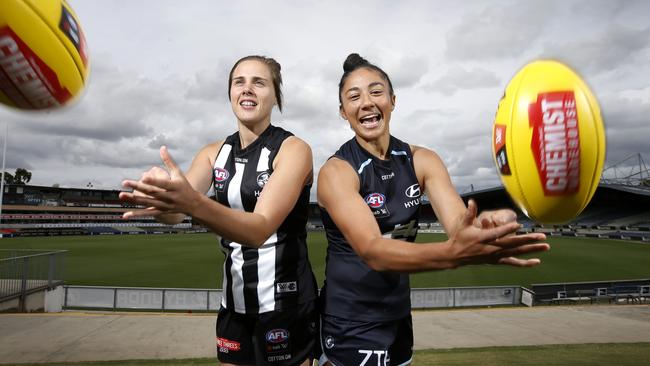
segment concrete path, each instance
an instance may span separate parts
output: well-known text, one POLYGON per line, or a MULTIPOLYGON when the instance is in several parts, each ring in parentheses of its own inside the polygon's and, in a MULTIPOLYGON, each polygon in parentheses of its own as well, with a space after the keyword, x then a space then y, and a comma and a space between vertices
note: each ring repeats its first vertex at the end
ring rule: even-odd
MULTIPOLYGON (((215 314, 103 313, 64 312, 59 314, 0 314, 0 363, 55 362, 69 362, 99 360, 190 358, 215 357, 215 314)), ((650 305, 593 305, 589 306, 550 306, 546 307, 419 311, 413 313, 415 349, 529 345, 581 343, 650 342, 650 305)))

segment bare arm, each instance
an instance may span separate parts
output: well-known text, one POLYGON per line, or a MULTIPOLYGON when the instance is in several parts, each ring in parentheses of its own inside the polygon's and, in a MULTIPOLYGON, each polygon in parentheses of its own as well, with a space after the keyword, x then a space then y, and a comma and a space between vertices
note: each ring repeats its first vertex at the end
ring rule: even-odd
MULTIPOLYGON (((247 212, 230 208, 216 202, 196 191, 189 181, 191 179, 201 181, 203 177, 199 174, 187 177, 183 175, 165 149, 161 148, 161 157, 170 173, 170 179, 149 177, 140 182, 124 181, 125 186, 147 193, 148 197, 140 197, 126 193, 119 195, 122 199, 149 207, 149 210, 157 210, 162 213, 170 214, 185 213, 197 219, 213 231, 235 242, 254 247, 258 247, 264 243, 272 233, 276 231, 294 206, 305 184, 311 181, 312 173, 312 159, 311 150, 307 144, 295 137, 291 137, 284 141, 274 162, 274 171, 258 199, 254 212, 247 212)), ((145 215, 147 210, 132 211, 130 217, 145 215)), ((211 175, 211 165, 208 158, 208 171, 211 175)), ((200 159, 194 163, 203 164, 200 159)))
POLYGON ((450 213, 443 214, 445 228, 455 233, 446 242, 417 244, 382 237, 380 230, 375 219, 367 205, 358 193, 359 187, 358 177, 352 168, 342 160, 332 158, 324 165, 319 174, 318 187, 318 203, 325 208, 356 253, 373 269, 380 271, 413 272, 454 268, 461 265, 476 263, 501 263, 519 266, 531 266, 540 262, 534 260, 518 262, 503 262, 502 258, 533 252, 547 250, 548 244, 530 244, 546 237, 542 234, 531 234, 524 236, 511 236, 521 226, 513 222, 493 228, 481 228, 474 225, 476 217, 476 204, 470 203, 469 209, 465 208, 454 189, 455 197, 448 198, 444 196, 450 192, 444 186, 440 193, 434 192, 433 197, 440 199, 433 208, 441 212, 449 206, 450 213))
POLYGON ((321 169, 318 178, 318 200, 320 205, 325 208, 356 253, 373 269, 381 271, 391 271, 412 272, 425 270, 450 268, 455 265, 444 254, 445 250, 442 245, 420 245, 382 237, 381 231, 372 213, 363 199, 358 193, 359 187, 359 180, 356 173, 348 163, 336 158, 330 158, 321 169))
MULTIPOLYGON (((515 224, 520 227, 516 222, 516 214, 511 210, 486 211, 477 217, 475 213, 478 209, 475 203, 471 201, 467 209, 453 186, 447 170, 444 164, 437 154, 428 149, 412 145, 414 164, 417 176, 428 196, 434 211, 445 229, 449 238, 453 255, 459 257, 463 263, 480 263, 485 261, 481 256, 480 252, 467 251, 464 245, 464 235, 468 235, 471 230, 470 225, 487 230, 515 224), (466 230, 462 234, 461 230, 466 230)), ((494 236, 494 243, 500 240, 505 246, 503 250, 497 250, 490 254, 491 258, 484 258, 491 263, 508 264, 518 266, 532 266, 540 263, 539 259, 521 259, 514 257, 517 255, 548 250, 548 244, 535 243, 535 241, 545 240, 545 234, 534 234, 516 235, 516 229, 500 238, 494 236), (506 245, 506 241, 512 241, 506 245), (509 246, 516 243, 514 247, 509 246)))

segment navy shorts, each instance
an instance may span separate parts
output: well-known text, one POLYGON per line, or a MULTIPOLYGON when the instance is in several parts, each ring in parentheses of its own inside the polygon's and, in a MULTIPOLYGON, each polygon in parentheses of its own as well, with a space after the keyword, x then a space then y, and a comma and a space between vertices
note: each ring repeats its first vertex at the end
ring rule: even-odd
POLYGON ((411 315, 398 320, 385 322, 364 322, 345 319, 321 314, 320 341, 323 354, 320 359, 321 363, 328 361, 334 366, 342 366, 407 365, 412 361, 413 338, 413 331, 411 315))
POLYGON ((311 357, 316 340, 317 312, 313 301, 291 308, 259 314, 241 314, 221 307, 218 315, 216 327, 216 343, 218 360, 225 363, 284 366, 298 365, 311 357))

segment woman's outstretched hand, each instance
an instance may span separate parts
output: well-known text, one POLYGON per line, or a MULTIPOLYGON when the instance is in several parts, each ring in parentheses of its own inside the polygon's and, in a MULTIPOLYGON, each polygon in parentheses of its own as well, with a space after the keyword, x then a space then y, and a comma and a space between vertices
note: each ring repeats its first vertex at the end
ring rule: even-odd
POLYGON ((146 216, 156 216, 168 214, 176 214, 180 213, 189 214, 200 198, 200 194, 195 191, 169 153, 164 145, 160 150, 160 156, 167 170, 155 166, 143 174, 139 181, 127 180, 122 182, 123 188, 132 188, 133 192, 121 192, 119 196, 120 200, 145 207, 144 209, 137 209, 123 213, 123 219, 146 216))
POLYGON ((516 222, 516 215, 510 210, 490 211, 477 217, 477 204, 471 199, 463 216, 459 218, 459 222, 455 231, 448 240, 452 257, 459 265, 488 263, 495 264, 504 264, 521 267, 529 267, 537 265, 542 262, 538 258, 528 259, 522 259, 516 257, 525 254, 547 251, 551 247, 546 243, 539 243, 547 238, 544 233, 515 234, 521 225, 516 222))

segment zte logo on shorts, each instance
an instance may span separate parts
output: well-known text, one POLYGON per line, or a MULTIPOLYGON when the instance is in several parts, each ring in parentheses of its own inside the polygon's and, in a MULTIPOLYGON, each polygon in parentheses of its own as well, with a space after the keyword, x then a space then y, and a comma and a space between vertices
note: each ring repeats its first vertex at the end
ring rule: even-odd
POLYGON ((276 293, 281 293, 296 292, 297 290, 297 284, 298 283, 295 281, 290 282, 276 283, 276 293))
POLYGON ((214 171, 214 178, 216 182, 223 182, 227 180, 229 176, 229 172, 225 169, 221 168, 215 168, 214 171))
POLYGON ((364 358, 359 365, 360 366, 371 365, 375 363, 370 359, 376 358, 376 365, 386 365, 390 364, 390 357, 387 350, 358 350, 358 353, 364 355, 364 358))
POLYGON ((385 202, 386 199, 384 195, 380 193, 371 193, 365 197, 365 202, 372 208, 379 208, 383 206, 385 202))

